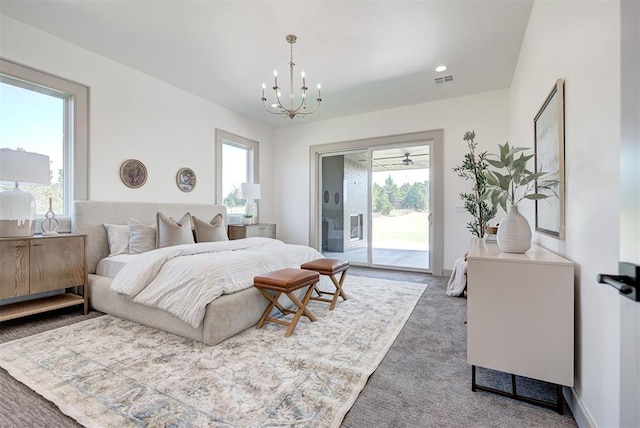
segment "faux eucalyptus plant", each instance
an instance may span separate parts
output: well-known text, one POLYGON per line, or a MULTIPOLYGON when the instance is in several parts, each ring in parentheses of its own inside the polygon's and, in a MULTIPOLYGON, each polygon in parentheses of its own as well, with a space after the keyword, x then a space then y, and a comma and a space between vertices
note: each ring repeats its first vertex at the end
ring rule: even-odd
POLYGON ((552 178, 549 172, 539 172, 535 173, 527 169, 527 162, 534 157, 534 153, 527 155, 523 152, 530 149, 523 147, 510 147, 508 142, 503 145, 499 145, 499 155, 491 154, 485 160, 493 167, 499 170, 487 170, 486 174, 487 184, 487 190, 482 199, 489 199, 494 206, 499 205, 507 213, 507 204, 513 207, 524 199, 538 200, 547 198, 555 195, 557 198, 556 188, 558 181, 552 178), (539 190, 549 190, 552 194, 539 193, 539 190))
POLYGON ((473 182, 472 192, 467 193, 462 191, 459 195, 463 202, 465 208, 475 219, 471 222, 467 223, 467 228, 474 235, 483 239, 488 222, 496 216, 497 208, 495 204, 490 206, 485 199, 488 186, 487 175, 488 162, 486 151, 476 154, 477 143, 475 141, 476 136, 475 131, 466 131, 462 139, 467 143, 468 151, 464 156, 463 163, 452 170, 460 177, 465 180, 469 180, 473 182))

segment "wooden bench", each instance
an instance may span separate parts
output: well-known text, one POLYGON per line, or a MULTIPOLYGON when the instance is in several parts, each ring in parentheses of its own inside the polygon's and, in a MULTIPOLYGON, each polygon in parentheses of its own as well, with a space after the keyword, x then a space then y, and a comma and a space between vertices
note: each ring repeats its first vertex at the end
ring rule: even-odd
POLYGON ((300 269, 314 271, 322 275, 329 276, 336 289, 335 292, 324 291, 316 289, 318 296, 312 296, 311 299, 330 303, 329 311, 335 308, 339 296, 343 297, 343 301, 349 299, 343 289, 343 286, 346 274, 350 266, 348 261, 325 258, 322 259, 318 259, 302 264, 300 269), (322 295, 329 295, 334 296, 330 299, 322 297, 322 295), (341 273, 340 279, 338 281, 335 276, 339 273, 341 273))
POLYGON ((301 316, 304 315, 311 321, 316 321, 315 316, 308 310, 306 306, 311 297, 316 285, 319 280, 319 273, 311 271, 293 268, 286 268, 254 277, 254 286, 259 290, 262 295, 270 301, 259 321, 256 328, 261 328, 267 320, 268 321, 288 326, 285 337, 291 336, 301 316), (283 314, 294 314, 293 320, 289 321, 269 316, 275 305, 283 314), (295 311, 284 307, 277 301, 283 292, 297 307, 295 311), (293 292, 306 286, 309 286, 302 300, 298 299, 293 292))

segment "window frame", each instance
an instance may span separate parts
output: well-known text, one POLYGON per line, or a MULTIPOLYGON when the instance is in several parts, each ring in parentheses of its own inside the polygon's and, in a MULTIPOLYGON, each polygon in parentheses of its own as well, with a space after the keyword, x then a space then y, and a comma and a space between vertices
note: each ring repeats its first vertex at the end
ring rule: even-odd
MULTIPOLYGON (((222 189, 223 171, 224 167, 222 157, 223 147, 225 144, 240 148, 245 149, 250 153, 247 159, 247 171, 248 173, 247 182, 259 183, 259 142, 218 129, 216 129, 216 152, 215 156, 216 160, 216 195, 215 199, 217 204, 223 205, 225 196, 222 189)), ((255 202, 259 205, 259 200, 255 202)))
MULTIPOLYGON (((3 82, 30 90, 37 86, 39 93, 60 97, 60 94, 65 94, 65 124, 64 159, 63 163, 65 183, 64 194, 65 213, 56 213, 56 217, 60 222, 60 231, 67 232, 71 230, 71 215, 73 200, 89 200, 89 184, 88 180, 89 168, 89 108, 90 90, 87 86, 43 71, 2 58, 0 58, 0 75, 6 75, 11 79, 4 79, 3 82)), ((39 215, 38 220, 42 220, 43 216, 39 215)), ((37 223, 36 228, 40 228, 37 223)))

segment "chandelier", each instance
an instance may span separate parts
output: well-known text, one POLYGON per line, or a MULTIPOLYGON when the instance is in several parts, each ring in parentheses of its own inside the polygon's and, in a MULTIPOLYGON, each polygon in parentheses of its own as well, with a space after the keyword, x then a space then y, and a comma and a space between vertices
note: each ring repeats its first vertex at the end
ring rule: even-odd
POLYGON ((289 64, 290 74, 290 83, 289 108, 285 107, 281 99, 281 89, 278 85, 278 75, 277 70, 274 70, 274 85, 272 88, 275 93, 275 102, 268 106, 265 95, 266 83, 262 84, 262 99, 264 107, 269 113, 276 114, 282 117, 288 117, 292 119, 295 117, 304 117, 317 111, 322 100, 321 95, 321 85, 317 84, 318 93, 316 101, 318 103, 312 111, 307 110, 307 89, 304 70, 301 74, 302 84, 300 89, 301 93, 301 99, 296 107, 296 103, 294 98, 293 75, 295 64, 293 60, 293 44, 296 43, 297 37, 294 35, 287 35, 286 40, 291 46, 291 51, 289 64))

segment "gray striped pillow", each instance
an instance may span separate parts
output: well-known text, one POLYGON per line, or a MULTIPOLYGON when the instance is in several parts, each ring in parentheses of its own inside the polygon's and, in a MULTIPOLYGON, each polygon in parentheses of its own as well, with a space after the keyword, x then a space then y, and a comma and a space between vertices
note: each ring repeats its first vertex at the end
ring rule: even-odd
POLYGON ((126 219, 130 234, 129 249, 129 254, 139 254, 156 249, 156 224, 146 225, 134 219, 127 217, 126 219))

